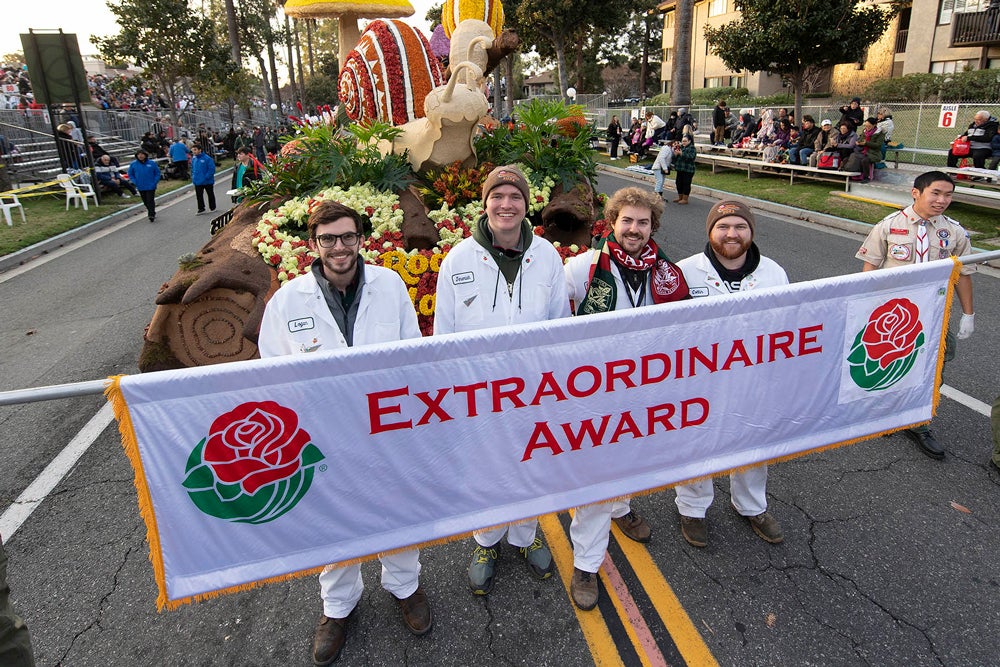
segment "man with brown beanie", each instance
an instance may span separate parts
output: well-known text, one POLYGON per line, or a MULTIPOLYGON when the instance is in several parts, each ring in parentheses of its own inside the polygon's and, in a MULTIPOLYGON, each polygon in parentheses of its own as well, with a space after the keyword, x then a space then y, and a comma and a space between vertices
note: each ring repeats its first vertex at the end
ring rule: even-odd
MULTIPOLYGON (((457 244, 442 262, 437 282, 434 335, 549 320, 569 316, 569 304, 561 257, 548 241, 536 235, 526 217, 530 188, 522 172, 514 164, 495 168, 483 182, 482 195, 485 213, 478 221, 471 237, 457 244)), ((506 532, 508 541, 525 559, 530 572, 538 579, 550 578, 553 567, 551 553, 536 534, 537 519, 475 532, 476 545, 468 571, 470 588, 477 596, 489 593, 493 586, 499 543, 506 532)), ((489 483, 489 474, 485 471, 479 483, 489 483)))
MULTIPOLYGON (((761 255, 753 240, 756 222, 752 210, 743 201, 725 200, 713 204, 706 221, 708 241, 704 251, 678 262, 693 298, 708 297, 788 284, 787 274, 777 263, 761 255)), ((730 474, 732 505, 739 514, 747 519, 755 533, 762 539, 773 544, 784 541, 780 525, 767 511, 766 490, 767 466, 760 466, 730 474)), ((681 534, 691 546, 706 547, 708 540, 706 513, 714 498, 713 479, 704 479, 675 487, 676 502, 680 515, 681 534)))
MULTIPOLYGON (((690 298, 681 270, 672 263, 651 237, 659 228, 665 202, 658 196, 636 187, 626 187, 615 192, 605 205, 605 216, 613 227, 606 235, 596 240, 592 249, 571 259, 564 268, 570 297, 576 305, 576 315, 584 315, 671 302, 690 298)), ((631 510, 630 500, 626 498, 577 508, 569 529, 575 558, 570 592, 573 601, 581 610, 591 610, 597 605, 599 594, 597 575, 605 556, 612 522, 630 539, 642 543, 650 542, 651 530, 647 522, 631 510)))

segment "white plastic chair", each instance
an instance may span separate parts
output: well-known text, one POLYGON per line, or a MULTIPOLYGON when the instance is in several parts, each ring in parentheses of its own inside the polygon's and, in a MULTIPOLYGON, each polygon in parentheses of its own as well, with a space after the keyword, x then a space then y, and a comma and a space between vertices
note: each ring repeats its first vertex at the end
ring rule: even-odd
POLYGON ((16 208, 20 210, 20 214, 23 222, 26 222, 25 214, 22 204, 20 203, 16 194, 12 194, 8 195, 0 195, 0 208, 2 208, 4 217, 8 226, 13 226, 12 221, 11 210, 16 208), (6 199, 13 199, 12 204, 4 201, 6 199))
POLYGON ((97 196, 90 184, 80 184, 73 180, 73 177, 68 174, 63 173, 57 175, 57 179, 66 192, 66 209, 67 211, 72 200, 75 209, 82 202, 84 210, 88 210, 88 206, 87 197, 93 197, 96 206, 97 202, 97 196))

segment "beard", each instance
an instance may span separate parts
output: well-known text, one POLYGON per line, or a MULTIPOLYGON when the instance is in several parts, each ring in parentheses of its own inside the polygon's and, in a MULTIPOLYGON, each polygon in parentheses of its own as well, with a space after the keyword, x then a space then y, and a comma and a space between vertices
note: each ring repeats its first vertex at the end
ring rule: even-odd
POLYGON ((715 240, 710 240, 711 247, 718 257, 732 260, 737 259, 745 254, 750 248, 752 241, 740 242, 738 246, 734 246, 723 243, 716 242, 715 240))
POLYGON ((324 272, 328 279, 338 276, 352 275, 357 269, 358 253, 354 252, 349 257, 324 255, 322 261, 324 272))

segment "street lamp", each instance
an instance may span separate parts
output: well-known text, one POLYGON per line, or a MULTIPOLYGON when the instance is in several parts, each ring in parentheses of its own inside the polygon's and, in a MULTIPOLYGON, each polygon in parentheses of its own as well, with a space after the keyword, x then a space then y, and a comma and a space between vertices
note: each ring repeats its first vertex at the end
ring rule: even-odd
POLYGON ((577 96, 577 90, 573 87, 569 87, 566 91, 566 95, 574 104, 577 96))
POLYGON ((278 122, 277 113, 278 105, 275 103, 270 103, 270 109, 272 110, 273 120, 273 124, 275 128, 277 128, 278 122))

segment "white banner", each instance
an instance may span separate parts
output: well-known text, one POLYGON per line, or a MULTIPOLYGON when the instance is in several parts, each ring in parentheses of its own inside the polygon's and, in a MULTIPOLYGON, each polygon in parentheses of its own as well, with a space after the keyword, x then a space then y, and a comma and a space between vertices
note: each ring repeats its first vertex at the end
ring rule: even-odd
POLYGON ((944 321, 959 264, 947 260, 745 293, 536 324, 344 350, 125 377, 110 392, 135 473, 162 605, 171 607, 199 596, 418 544, 462 536, 477 529, 794 456, 925 421, 932 417, 944 321))

